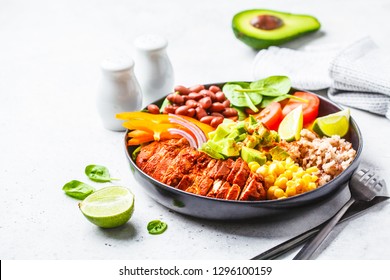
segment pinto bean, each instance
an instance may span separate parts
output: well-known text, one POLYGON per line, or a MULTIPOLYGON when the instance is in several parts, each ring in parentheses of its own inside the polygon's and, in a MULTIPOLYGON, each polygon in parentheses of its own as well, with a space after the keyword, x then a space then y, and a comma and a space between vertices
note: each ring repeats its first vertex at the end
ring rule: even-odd
POLYGON ((196 112, 195 108, 189 108, 187 114, 187 116, 192 117, 194 117, 196 113, 196 112))
POLYGON ((211 116, 205 116, 201 118, 200 121, 201 122, 207 124, 209 124, 210 125, 213 119, 217 117, 211 116))
POLYGON ((198 102, 194 100, 190 99, 186 101, 185 104, 187 107, 192 108, 196 108, 198 106, 198 102))
POLYGON ((217 86, 213 85, 209 87, 209 90, 213 92, 214 93, 216 93, 222 90, 217 86))
POLYGON ((208 91, 206 94, 206 96, 210 97, 213 102, 215 102, 217 99, 215 93, 211 91, 208 91))
POLYGON ((189 87, 190 92, 194 92, 198 93, 205 88, 204 85, 199 85, 201 84, 197 85, 196 85, 189 87))
POLYGON ((183 95, 187 95, 191 92, 190 91, 187 87, 180 85, 178 85, 174 87, 174 91, 177 92, 178 92, 183 95))
POLYGON ((221 103, 224 104, 225 107, 228 108, 230 107, 230 103, 231 104, 229 99, 227 99, 221 103))
POLYGON ((176 110, 179 107, 171 105, 166 105, 163 110, 164 113, 167 114, 174 114, 176 110))
POLYGON ((231 117, 227 118, 233 121, 237 121, 238 119, 238 115, 236 116, 231 117))
POLYGON ((233 108, 226 108, 222 113, 223 116, 227 118, 237 116, 238 114, 237 110, 233 108))
POLYGON ((183 96, 182 96, 179 94, 169 94, 167 97, 167 98, 171 103, 179 105, 183 105, 184 104, 184 100, 183 96))
POLYGON ((221 102, 221 103, 226 100, 225 94, 221 91, 220 91, 216 93, 215 92, 216 100, 216 101, 221 102))
POLYGON ((192 92, 191 91, 188 95, 188 99, 199 100, 203 97, 200 93, 192 92))
POLYGON ((196 109, 195 107, 196 114, 196 118, 199 120, 204 117, 208 115, 207 114, 206 110, 201 107, 197 107, 196 109))
POLYGON ((160 112, 160 110, 158 106, 154 104, 151 104, 147 106, 147 109, 149 113, 154 114, 159 114, 160 112))
POLYGON ((224 110, 225 108, 225 107, 222 103, 218 102, 214 102, 210 107, 209 110, 212 112, 220 112, 224 110))
POLYGON ((211 113, 211 116, 217 117, 221 117, 224 118, 224 115, 220 113, 216 112, 212 112, 214 113, 211 113))
POLYGON ((210 97, 206 96, 199 100, 199 102, 198 102, 201 107, 205 109, 209 109, 212 104, 212 101, 210 97))
POLYGON ((183 105, 179 107, 175 110, 175 114, 180 115, 182 115, 187 116, 188 114, 188 112, 189 108, 185 105, 183 105))
POLYGON ((224 118, 222 117, 214 117, 214 118, 210 123, 211 126, 215 128, 220 124, 223 122, 224 118))

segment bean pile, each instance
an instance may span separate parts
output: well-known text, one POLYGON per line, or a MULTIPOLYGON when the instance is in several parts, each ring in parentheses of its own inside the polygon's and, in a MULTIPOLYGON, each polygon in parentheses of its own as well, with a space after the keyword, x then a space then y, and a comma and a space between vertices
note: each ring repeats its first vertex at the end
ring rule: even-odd
MULTIPOLYGON (((169 94, 167 97, 170 103, 163 108, 163 113, 169 114, 168 113, 187 116, 195 118, 204 123, 216 127, 223 122, 224 118, 237 119, 238 113, 236 109, 230 107, 230 101, 225 96, 225 95, 218 86, 213 85, 206 89, 204 85, 196 85, 191 87, 187 87, 180 85, 174 87, 174 93, 169 94)), ((147 107, 147 108, 150 113, 157 114, 159 113, 159 109, 156 105, 152 104, 147 107)))

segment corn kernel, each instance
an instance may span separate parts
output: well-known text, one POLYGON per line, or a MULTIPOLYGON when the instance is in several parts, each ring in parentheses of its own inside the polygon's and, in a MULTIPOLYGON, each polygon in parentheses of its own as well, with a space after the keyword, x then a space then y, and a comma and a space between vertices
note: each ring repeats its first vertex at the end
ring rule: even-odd
POLYGON ((277 187, 276 186, 272 186, 268 188, 267 193, 267 198, 269 199, 273 199, 275 198, 274 193, 277 187))
POLYGON ((284 172, 284 176, 289 180, 291 180, 293 176, 293 171, 288 169, 289 170, 287 170, 284 172))
POLYGON ((305 185, 306 185, 310 184, 308 183, 311 182, 311 178, 312 176, 308 174, 304 174, 302 177, 303 182, 304 180, 305 185))
POLYGON ((294 162, 291 157, 287 157, 285 161, 287 165, 295 164, 294 163, 294 162))
POLYGON ((293 172, 297 172, 299 168, 299 166, 295 164, 293 165, 288 169, 291 170, 293 172))
POLYGON ((277 162, 276 164, 276 168, 278 175, 282 174, 285 170, 285 169, 284 165, 280 162, 277 162))
POLYGON ((312 175, 311 178, 311 182, 316 182, 318 180, 318 176, 314 175, 312 175))
POLYGON ((277 167, 276 162, 275 164, 274 162, 270 164, 269 167, 269 171, 271 174, 278 175, 276 171, 277 171, 277 167))
POLYGON ((276 188, 274 191, 274 195, 276 198, 280 198, 284 196, 285 196, 285 194, 283 190, 279 188, 276 188))
POLYGON ((317 173, 319 171, 317 167, 315 166, 311 167, 310 167, 306 169, 306 172, 310 174, 315 173, 317 173))
POLYGON ((293 185, 292 187, 287 187, 285 193, 287 197, 290 197, 296 195, 296 189, 293 185))
POLYGON ((270 186, 274 185, 275 180, 275 176, 271 174, 267 175, 264 178, 264 182, 266 187, 270 187, 270 186))
POLYGON ((275 180, 274 185, 277 186, 282 189, 286 189, 286 184, 288 181, 288 180, 285 176, 284 178, 284 174, 282 174, 275 180))
POLYGON ((260 164, 256 162, 251 162, 247 164, 249 165, 248 166, 252 172, 256 172, 257 170, 260 166, 260 164))
POLYGON ((309 191, 313 190, 317 188, 317 184, 313 182, 310 182, 308 185, 308 191, 309 191))
POLYGON ((256 171, 256 173, 260 174, 264 177, 268 175, 268 165, 263 165, 259 167, 256 171))
POLYGON ((296 187, 297 183, 294 181, 290 180, 286 182, 286 186, 287 188, 292 187, 296 187))

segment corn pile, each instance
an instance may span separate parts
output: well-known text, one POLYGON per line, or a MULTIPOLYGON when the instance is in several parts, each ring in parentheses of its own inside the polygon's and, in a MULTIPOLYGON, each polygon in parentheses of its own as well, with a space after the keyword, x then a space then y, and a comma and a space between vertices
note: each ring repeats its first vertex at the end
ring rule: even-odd
POLYGON ((260 166, 258 162, 251 162, 248 164, 251 171, 262 175, 263 177, 268 199, 278 199, 290 197, 299 194, 313 190, 318 187, 318 176, 315 175, 319 173, 318 167, 310 167, 305 170, 297 164, 289 157, 282 161, 269 161, 265 164, 260 166))

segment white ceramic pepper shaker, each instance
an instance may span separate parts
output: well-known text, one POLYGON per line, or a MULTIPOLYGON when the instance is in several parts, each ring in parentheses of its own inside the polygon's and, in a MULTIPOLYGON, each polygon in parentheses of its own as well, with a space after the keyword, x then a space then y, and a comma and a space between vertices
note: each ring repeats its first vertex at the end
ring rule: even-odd
POLYGON ((142 110, 142 92, 134 72, 134 61, 129 57, 120 55, 118 56, 114 56, 104 59, 101 64, 102 76, 97 97, 97 108, 104 127, 107 129, 115 131, 123 131, 126 129, 122 126, 123 120, 116 119, 116 114, 122 112, 142 110))
POLYGON ((136 49, 136 55, 135 60, 137 64, 135 71, 139 81, 144 97, 143 105, 144 107, 173 91, 174 79, 174 73, 172 65, 166 51, 168 44, 167 40, 162 36, 154 34, 146 34, 136 38, 134 45, 136 49))

